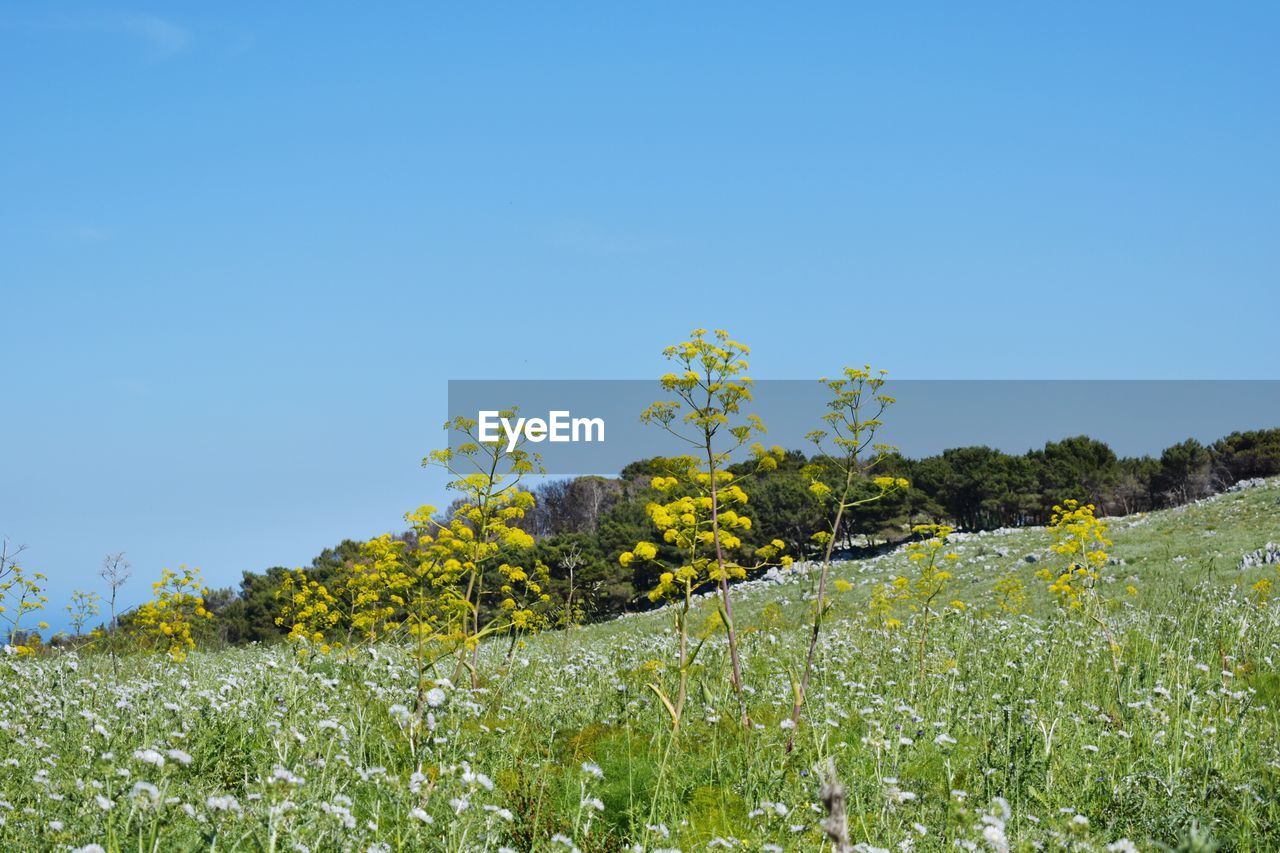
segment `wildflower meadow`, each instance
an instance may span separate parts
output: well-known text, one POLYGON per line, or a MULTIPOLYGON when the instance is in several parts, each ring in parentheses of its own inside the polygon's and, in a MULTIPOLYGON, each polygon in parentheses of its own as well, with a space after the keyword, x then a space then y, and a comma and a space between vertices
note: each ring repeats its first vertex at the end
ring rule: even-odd
POLYGON ((0 850, 500 851, 1257 850, 1280 847, 1280 613, 1274 543, 1280 530, 1280 478, 1250 478, 1225 491, 1149 511, 1107 513, 1085 495, 1061 494, 1036 522, 993 528, 910 507, 880 542, 853 541, 852 521, 913 489, 882 437, 896 403, 884 372, 851 367, 824 381, 831 405, 814 415, 813 452, 797 470, 812 527, 802 541, 760 537, 772 511, 752 498, 789 458, 752 413, 747 347, 723 332, 698 331, 665 351, 664 398, 636 416, 687 441, 689 455, 648 461, 642 503, 611 566, 646 579, 640 608, 586 618, 598 587, 580 585, 578 550, 544 559, 524 522, 538 505, 539 459, 524 444, 480 441, 466 416, 448 424, 465 439, 423 461, 448 477, 451 503, 407 512, 408 531, 365 540, 327 567, 280 572, 264 607, 280 633, 273 642, 230 643, 211 629, 227 606, 192 567, 158 572, 147 602, 117 614, 115 596, 132 572, 117 554, 102 570, 111 598, 79 591, 66 606, 75 631, 51 643, 37 625, 47 602, 40 577, 11 549, 0 562, 9 643, 0 666, 0 850))

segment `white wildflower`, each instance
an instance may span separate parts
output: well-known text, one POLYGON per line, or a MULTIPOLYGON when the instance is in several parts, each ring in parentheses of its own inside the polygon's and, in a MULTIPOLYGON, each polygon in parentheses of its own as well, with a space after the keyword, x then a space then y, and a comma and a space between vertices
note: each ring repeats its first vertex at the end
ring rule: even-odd
POLYGON ((166 752, 168 758, 175 761, 184 766, 190 765, 193 760, 191 755, 180 749, 171 749, 166 752))
POLYGON ((238 812, 242 809, 234 796, 229 795, 219 795, 209 796, 206 800, 206 805, 211 811, 238 812))
POLYGON ((165 762, 164 755, 153 749, 138 749, 133 754, 134 760, 160 768, 164 766, 165 762))

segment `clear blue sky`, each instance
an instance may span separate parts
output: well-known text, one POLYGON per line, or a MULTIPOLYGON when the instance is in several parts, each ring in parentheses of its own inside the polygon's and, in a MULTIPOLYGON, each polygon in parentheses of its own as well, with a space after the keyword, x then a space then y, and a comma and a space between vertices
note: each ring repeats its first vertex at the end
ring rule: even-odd
POLYGON ((396 528, 405 509, 439 499, 439 482, 416 464, 440 439, 448 377, 648 377, 664 369, 658 351, 696 325, 725 326, 753 345, 758 377, 809 377, 869 359, 904 377, 1277 377, 1280 255, 1280 6, 1273 3, 859 4, 276 4, 224 2, 133 6, 6 3, 0 10, 0 532, 29 545, 28 566, 48 572, 55 611, 73 586, 94 588, 102 554, 125 549, 135 566, 134 600, 165 565, 198 564, 213 584, 235 584, 241 570, 304 564, 326 544, 396 528))

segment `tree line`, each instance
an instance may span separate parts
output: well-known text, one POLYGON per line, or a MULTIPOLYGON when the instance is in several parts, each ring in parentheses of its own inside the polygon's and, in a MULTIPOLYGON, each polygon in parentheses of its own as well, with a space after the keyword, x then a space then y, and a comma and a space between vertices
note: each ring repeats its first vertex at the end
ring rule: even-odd
MULTIPOLYGON (((1164 449, 1159 456, 1119 457, 1106 443, 1086 436, 1070 437, 1018 455, 983 446, 955 448, 919 460, 889 452, 876 473, 906 480, 911 484, 860 508, 843 526, 836 553, 848 556, 908 539, 914 523, 948 524, 967 531, 1048 524, 1054 504, 1069 499, 1096 506, 1099 515, 1121 515, 1184 504, 1212 495, 1242 480, 1280 474, 1280 428, 1235 432, 1207 446, 1192 438, 1164 449)), ((646 593, 660 582, 656 563, 622 566, 618 559, 653 529, 645 508, 660 498, 651 481, 665 472, 666 459, 646 459, 628 464, 617 477, 589 476, 547 481, 534 488, 535 503, 518 524, 534 538, 533 552, 522 557, 547 566, 556 599, 571 602, 568 619, 595 620, 654 606, 646 593)), ((781 453, 774 468, 756 474, 750 493, 753 527, 740 535, 752 546, 782 540, 788 553, 803 558, 814 555, 813 533, 823 528, 824 510, 811 493, 813 459, 796 450, 781 453)), ((280 639, 288 630, 277 625, 278 591, 290 570, 275 566, 261 572, 245 571, 239 589, 213 590, 207 598, 214 634, 229 644, 280 639)), ((305 571, 323 584, 351 562, 364 559, 360 541, 346 540, 318 555, 305 571)), ((866 480, 855 485, 870 497, 877 487, 866 480)), ((396 537, 412 546, 415 534, 410 530, 396 537)))

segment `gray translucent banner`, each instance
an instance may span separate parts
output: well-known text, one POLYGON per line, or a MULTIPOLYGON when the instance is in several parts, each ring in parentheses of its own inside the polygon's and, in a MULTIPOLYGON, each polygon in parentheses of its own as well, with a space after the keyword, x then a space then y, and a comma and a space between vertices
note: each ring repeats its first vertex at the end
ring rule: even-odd
MULTIPOLYGON (((1234 431, 1280 427, 1280 380, 890 380, 882 390, 898 400, 887 412, 877 439, 896 446, 906 457, 921 458, 955 447, 985 445, 1010 453, 1022 453, 1059 439, 1082 434, 1107 442, 1121 457, 1160 453, 1163 448, 1193 437, 1207 444, 1234 431)), ((689 453, 689 449, 658 426, 642 424, 638 415, 654 401, 675 399, 654 380, 450 380, 448 387, 449 416, 479 419, 481 414, 518 407, 517 417, 546 421, 540 441, 525 443, 525 449, 539 454, 548 475, 614 475, 630 462, 649 457, 689 453)), ((760 443, 813 452, 804 435, 821 426, 830 392, 816 380, 759 380, 743 412, 757 414, 768 428, 760 443)), ((496 423, 492 432, 506 444, 507 431, 496 423)), ((456 447, 461 437, 451 432, 449 444, 456 447)))

